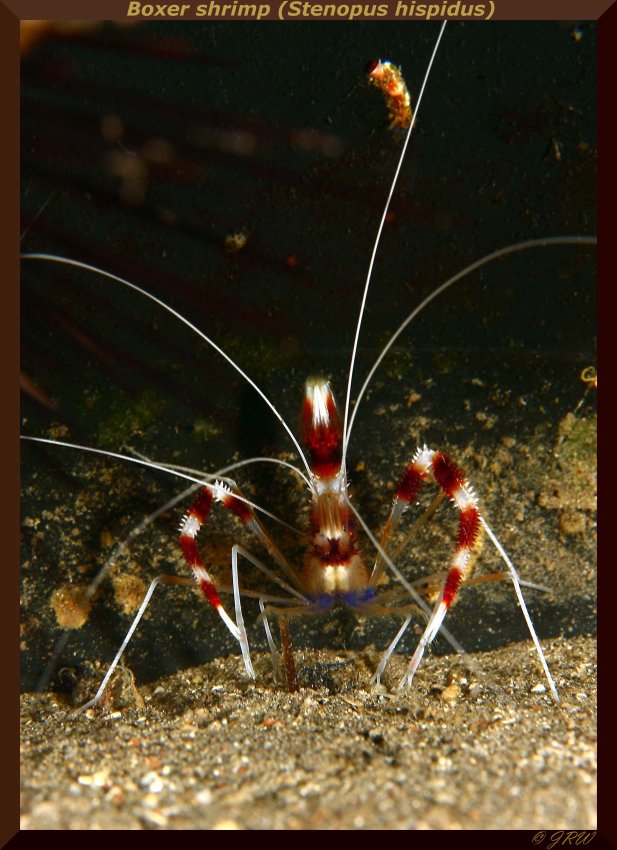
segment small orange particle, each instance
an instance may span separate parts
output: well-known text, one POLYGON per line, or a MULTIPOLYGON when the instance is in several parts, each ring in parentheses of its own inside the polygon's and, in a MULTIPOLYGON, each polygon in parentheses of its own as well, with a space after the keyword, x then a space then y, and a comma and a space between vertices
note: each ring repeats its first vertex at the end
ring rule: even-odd
POLYGON ((236 253, 243 249, 246 244, 249 235, 243 231, 238 231, 240 232, 231 233, 226 236, 224 242, 224 246, 227 253, 231 254, 236 253))
POLYGON ((387 61, 378 60, 371 63, 367 71, 369 83, 381 90, 385 96, 390 124, 390 129, 400 128, 405 129, 410 127, 412 120, 412 112, 409 93, 401 72, 400 68, 387 61))
POLYGON ((581 373, 580 378, 587 386, 588 388, 597 389, 597 371, 593 366, 589 366, 584 369, 581 373))
POLYGON ((80 629, 87 620, 91 609, 91 601, 86 598, 86 588, 81 586, 68 584, 54 591, 51 597, 50 602, 59 626, 64 629, 80 629))

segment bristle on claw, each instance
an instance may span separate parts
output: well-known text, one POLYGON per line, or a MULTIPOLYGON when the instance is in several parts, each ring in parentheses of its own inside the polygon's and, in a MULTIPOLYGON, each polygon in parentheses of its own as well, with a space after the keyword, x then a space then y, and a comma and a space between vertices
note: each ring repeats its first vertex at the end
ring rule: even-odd
POLYGON ((302 412, 302 438, 310 453, 312 472, 319 478, 328 480, 333 478, 340 472, 342 461, 342 449, 343 435, 341 422, 333 395, 328 382, 322 379, 308 379, 305 388, 305 397, 302 412))

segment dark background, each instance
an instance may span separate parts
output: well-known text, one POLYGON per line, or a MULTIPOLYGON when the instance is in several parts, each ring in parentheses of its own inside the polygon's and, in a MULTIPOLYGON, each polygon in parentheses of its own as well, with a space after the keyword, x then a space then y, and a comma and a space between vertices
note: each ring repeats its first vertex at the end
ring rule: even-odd
MULTIPOLYGON (((375 57, 400 63, 415 101, 440 25, 388 23, 344 24, 163 23, 122 28, 111 24, 50 37, 27 56, 22 67, 22 251, 50 251, 86 261, 127 277, 165 300, 214 338, 252 375, 295 430, 305 377, 320 372, 330 377, 342 407, 354 328, 371 248, 403 138, 387 129, 384 99, 365 83, 364 68, 375 57), (224 248, 226 235, 245 231, 246 247, 231 255, 224 248)), ((595 232, 595 28, 592 23, 449 24, 419 114, 377 260, 362 336, 356 380, 365 374, 392 331, 420 300, 451 275, 490 251, 528 238, 595 232)), ((376 530, 383 523, 392 497, 383 482, 394 484, 419 439, 456 453, 463 444, 489 457, 504 436, 531 443, 539 432, 553 441, 560 421, 581 399, 580 370, 594 362, 594 250, 576 246, 529 251, 493 264, 443 295, 411 326, 383 366, 357 423, 349 459, 358 503, 376 530), (478 410, 497 418, 493 428, 479 425, 478 410), (405 404, 413 392, 423 398, 410 408, 405 404)), ((221 359, 160 309, 108 281, 56 265, 24 262, 22 292, 23 372, 30 381, 23 396, 22 431, 124 452, 127 445, 153 458, 214 470, 232 458, 291 451, 291 442, 261 401, 221 359)), ((69 581, 87 585, 115 542, 184 484, 62 449, 23 445, 24 591, 24 688, 36 687, 61 634, 48 602, 54 590, 69 581)), ((141 678, 234 650, 216 617, 186 591, 168 590, 159 595, 127 661, 141 678)), ((114 604, 109 583, 104 583, 87 624, 73 635, 52 667, 78 666, 86 659, 110 660, 130 621, 114 604)), ((132 550, 127 570, 147 581, 161 571, 184 573, 176 547, 177 509, 132 550)), ((250 495, 299 526, 299 495, 286 474, 255 467, 237 478, 250 495)), ((593 587, 582 598, 544 605, 544 634, 593 630, 593 587), (563 610, 579 603, 580 616, 564 625, 563 610)), ((513 616, 499 629, 452 629, 467 649, 486 648, 526 635, 510 595, 501 594, 513 616)), ((324 641, 359 647, 391 637, 396 625, 381 620, 369 636, 344 617, 342 634, 299 635, 309 646, 324 641)), ((211 542, 224 554, 238 534, 225 518, 213 522, 211 542)), ((414 574, 437 570, 431 551, 414 574)))

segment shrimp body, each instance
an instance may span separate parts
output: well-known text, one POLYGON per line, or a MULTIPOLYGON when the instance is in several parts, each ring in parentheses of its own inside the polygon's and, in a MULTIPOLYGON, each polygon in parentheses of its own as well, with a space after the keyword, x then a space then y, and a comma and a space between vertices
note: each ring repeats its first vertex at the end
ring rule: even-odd
POLYGON ((330 386, 325 380, 311 379, 306 384, 305 399, 302 414, 302 435, 310 456, 313 475, 311 480, 312 502, 310 546, 306 556, 302 576, 303 589, 322 607, 329 607, 337 602, 352 606, 373 597, 374 593, 368 585, 369 574, 358 548, 355 517, 350 510, 347 477, 342 463, 343 453, 343 436, 342 425, 330 386))

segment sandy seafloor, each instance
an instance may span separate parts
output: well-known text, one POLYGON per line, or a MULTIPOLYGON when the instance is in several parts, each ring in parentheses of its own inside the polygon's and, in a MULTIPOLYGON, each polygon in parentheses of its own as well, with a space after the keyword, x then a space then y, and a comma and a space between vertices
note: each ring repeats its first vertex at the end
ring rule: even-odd
MULTIPOLYGON (((370 687, 369 680, 378 655, 325 652, 298 652, 298 661, 313 684, 292 695, 269 683, 269 657, 257 657, 258 683, 243 681, 237 658, 222 659, 166 677, 139 690, 144 706, 99 710, 71 719, 68 705, 58 696, 26 694, 22 699, 22 828, 27 829, 521 829, 594 829, 596 824, 596 752, 595 643, 592 638, 552 639, 545 646, 562 699, 557 706, 545 690, 532 650, 521 643, 467 657, 431 657, 417 675, 414 688, 403 694, 370 687)), ((404 660, 396 657, 386 681, 391 687, 402 673, 404 660)))
MULTIPOLYGON (((524 519, 525 536, 507 534, 506 545, 516 548, 517 567, 524 579, 549 585, 552 593, 525 592, 562 700, 553 703, 510 587, 494 582, 464 591, 446 623, 469 652, 465 657, 454 654, 441 636, 423 661, 409 693, 395 690, 416 638, 410 628, 402 654, 392 660, 379 690, 370 684, 380 653, 396 627, 393 621, 353 621, 353 631, 345 630, 345 617, 291 622, 302 689, 292 694, 273 682, 270 658, 260 653, 259 625, 251 617, 249 633, 255 652, 256 682, 247 682, 238 653, 223 644, 213 660, 166 675, 148 675, 148 665, 173 663, 178 648, 173 619, 187 621, 186 644, 220 635, 220 624, 184 590, 166 592, 153 606, 129 649, 127 664, 136 674, 138 697, 126 674, 112 689, 105 705, 73 719, 70 712, 92 695, 112 654, 103 644, 78 649, 90 625, 74 630, 73 645, 93 662, 69 670, 73 694, 27 693, 22 696, 22 829, 475 829, 592 830, 596 827, 595 500, 595 419, 567 416, 552 439, 522 444, 508 439, 484 470, 469 448, 456 453, 481 481, 495 526, 508 530, 512 517, 508 494, 518 493, 517 519, 524 519), (497 462, 508 472, 495 475, 497 462), (384 634, 370 631, 381 623, 384 634)), ((97 609, 109 618, 121 600, 104 597, 92 607, 90 639, 98 634, 97 609)), ((451 547, 451 523, 435 523, 436 545, 440 534, 451 547)), ((39 624, 63 611, 55 604, 38 609, 39 624)), ((87 508, 92 515, 96 501, 89 481, 87 508)), ((24 647, 42 627, 24 631, 24 647)), ((119 622, 111 634, 115 641, 127 628, 119 622)), ((481 573, 496 568, 489 552, 481 573)), ((26 560, 23 568, 34 577, 34 563, 26 560)), ((130 565, 113 568, 120 576, 130 565)))

